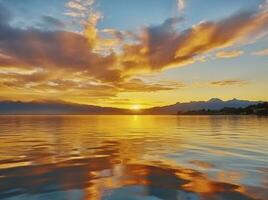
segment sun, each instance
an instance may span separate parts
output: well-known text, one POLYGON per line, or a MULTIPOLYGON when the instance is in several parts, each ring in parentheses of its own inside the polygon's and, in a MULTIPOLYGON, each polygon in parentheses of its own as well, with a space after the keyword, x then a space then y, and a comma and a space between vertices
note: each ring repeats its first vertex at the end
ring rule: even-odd
POLYGON ((131 110, 136 110, 137 111, 141 109, 141 105, 137 104, 131 106, 131 110))

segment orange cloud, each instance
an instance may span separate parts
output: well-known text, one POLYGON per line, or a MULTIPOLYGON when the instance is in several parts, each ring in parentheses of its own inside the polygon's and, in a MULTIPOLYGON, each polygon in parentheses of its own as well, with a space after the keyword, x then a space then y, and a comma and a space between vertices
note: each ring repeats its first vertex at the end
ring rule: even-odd
POLYGON ((258 37, 266 31, 268 26, 268 12, 263 10, 256 11, 249 11, 240 13, 217 22, 202 22, 182 32, 177 32, 175 26, 179 19, 170 19, 158 26, 149 27, 145 28, 139 38, 139 43, 132 45, 124 45, 122 57, 120 58, 124 71, 129 71, 139 73, 136 71, 145 72, 160 71, 167 68, 184 66, 191 63, 195 62, 195 57, 213 51, 233 46, 234 44, 258 37))

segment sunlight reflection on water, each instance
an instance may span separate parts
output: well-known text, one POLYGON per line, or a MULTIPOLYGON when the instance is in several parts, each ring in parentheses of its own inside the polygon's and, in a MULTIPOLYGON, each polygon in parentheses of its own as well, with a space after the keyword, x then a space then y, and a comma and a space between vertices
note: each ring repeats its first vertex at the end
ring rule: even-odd
POLYGON ((200 200, 251 200, 258 199, 267 200, 268 194, 268 119, 251 116, 113 116, 0 116, 0 199, 16 200, 53 199, 105 199, 114 200, 127 199, 200 200))

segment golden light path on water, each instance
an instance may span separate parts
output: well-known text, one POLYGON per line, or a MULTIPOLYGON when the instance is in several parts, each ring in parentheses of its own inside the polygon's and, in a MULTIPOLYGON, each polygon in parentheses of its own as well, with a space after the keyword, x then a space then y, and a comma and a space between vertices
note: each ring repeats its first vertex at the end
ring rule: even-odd
POLYGON ((251 116, 142 116, 134 115, 132 116, 0 116, 0 199, 10 200, 57 199, 79 199, 83 200, 100 199, 119 200, 124 199, 177 200, 268 200, 268 118, 251 116))

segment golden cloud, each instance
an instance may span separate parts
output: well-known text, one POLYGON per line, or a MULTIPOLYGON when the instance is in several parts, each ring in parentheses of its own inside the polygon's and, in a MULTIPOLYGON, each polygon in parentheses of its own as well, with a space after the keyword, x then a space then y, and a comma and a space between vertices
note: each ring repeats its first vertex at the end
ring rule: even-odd
MULTIPOLYGON (((120 58, 121 63, 120 63, 124 70, 124 72, 129 71, 136 73, 139 71, 143 73, 145 72, 160 71, 168 68, 184 66, 194 62, 196 57, 210 52, 232 46, 250 39, 251 38, 256 38, 266 32, 268 25, 268 11, 259 10, 257 11, 249 11, 240 13, 217 22, 202 22, 188 29, 178 33, 175 28, 179 20, 177 19, 170 19, 158 26, 149 27, 145 28, 139 38, 139 43, 132 45, 125 45, 123 49, 123 53, 120 58)), ((228 56, 226 52, 224 56, 228 56)))
POLYGON ((237 57, 243 54, 245 52, 241 51, 221 51, 216 53, 216 57, 221 58, 232 58, 237 57))
POLYGON ((120 91, 121 92, 152 92, 161 91, 178 89, 184 87, 184 84, 177 82, 159 82, 157 83, 145 82, 140 79, 134 78, 135 79, 128 80, 128 81, 116 84, 115 84, 120 91))

